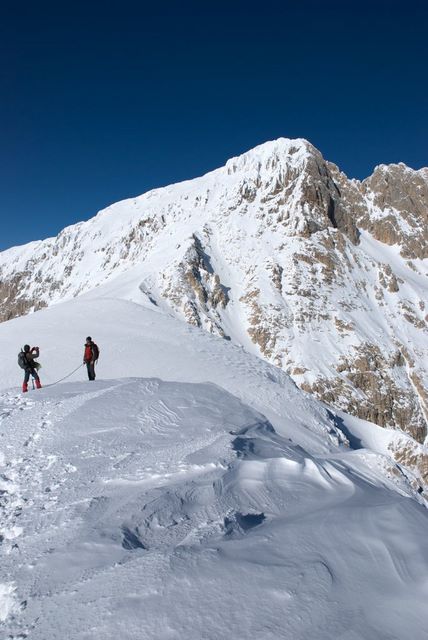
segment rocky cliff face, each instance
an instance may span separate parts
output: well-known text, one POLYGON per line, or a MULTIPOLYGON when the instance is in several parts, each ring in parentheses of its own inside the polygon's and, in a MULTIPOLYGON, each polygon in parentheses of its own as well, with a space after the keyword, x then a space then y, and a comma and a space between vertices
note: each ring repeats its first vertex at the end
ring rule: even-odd
POLYGON ((201 178, 151 192, 108 208, 89 221, 63 230, 58 237, 0 253, 1 321, 80 294, 128 272, 136 274, 140 290, 123 293, 141 303, 154 304, 197 326, 245 346, 288 372, 299 386, 328 403, 380 425, 404 430, 420 443, 426 441, 428 408, 427 381, 424 364, 428 350, 427 269, 428 247, 428 168, 416 172, 402 164, 378 167, 364 182, 349 179, 305 140, 279 140, 261 146, 227 162, 226 166, 201 178))
POLYGON ((419 171, 414 171, 401 163, 397 165, 382 165, 376 168, 372 176, 365 180, 362 185, 366 198, 370 205, 365 213, 359 217, 358 222, 361 228, 367 229, 376 239, 389 245, 399 245, 402 256, 410 260, 415 258, 424 259, 428 257, 428 169, 425 168, 419 171))

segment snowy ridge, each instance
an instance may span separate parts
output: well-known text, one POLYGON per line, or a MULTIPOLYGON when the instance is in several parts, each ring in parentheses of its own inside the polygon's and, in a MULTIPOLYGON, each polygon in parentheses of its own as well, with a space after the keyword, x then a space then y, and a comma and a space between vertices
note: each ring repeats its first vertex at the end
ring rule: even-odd
POLYGON ((406 470, 394 461, 388 445, 399 434, 332 411, 298 389, 284 372, 231 343, 171 318, 158 309, 115 298, 113 283, 102 290, 0 325, 0 379, 3 389, 0 395, 0 523, 2 566, 0 585, 0 627, 6 638, 52 640, 60 633, 68 639, 127 640, 250 638, 331 639, 365 640, 370 637, 426 638, 427 511, 406 470), (83 368, 67 382, 22 395, 11 385, 19 383, 20 371, 10 371, 9 362, 22 336, 36 337, 42 348, 42 383, 53 383, 79 363, 88 327, 102 349, 96 383, 85 382, 83 368))

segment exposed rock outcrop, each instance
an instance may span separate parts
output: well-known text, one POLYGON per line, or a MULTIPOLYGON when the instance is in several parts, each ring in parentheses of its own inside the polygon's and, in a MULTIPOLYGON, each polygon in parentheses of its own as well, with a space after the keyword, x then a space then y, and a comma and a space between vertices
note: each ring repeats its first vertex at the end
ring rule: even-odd
POLYGON ((361 228, 366 229, 378 240, 389 245, 399 244, 402 256, 409 259, 419 258, 423 259, 428 257, 428 172, 426 168, 416 172, 400 162, 400 164, 382 165, 377 167, 372 175, 363 182, 363 187, 367 199, 370 205, 363 214, 359 216, 358 223, 361 228))

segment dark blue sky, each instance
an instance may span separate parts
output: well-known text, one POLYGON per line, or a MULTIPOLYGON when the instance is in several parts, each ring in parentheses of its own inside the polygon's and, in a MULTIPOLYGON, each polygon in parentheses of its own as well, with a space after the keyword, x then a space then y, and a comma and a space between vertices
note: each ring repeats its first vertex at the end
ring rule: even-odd
POLYGON ((0 19, 0 167, 1 248, 56 234, 64 226, 89 217, 108 204, 155 187, 197 176, 223 164, 225 160, 267 140, 282 136, 307 138, 351 177, 364 178, 378 163, 403 161, 415 168, 428 165, 428 4, 427 0, 266 1, 260 2, 225 1, 105 2, 24 2, 3 4, 0 19))

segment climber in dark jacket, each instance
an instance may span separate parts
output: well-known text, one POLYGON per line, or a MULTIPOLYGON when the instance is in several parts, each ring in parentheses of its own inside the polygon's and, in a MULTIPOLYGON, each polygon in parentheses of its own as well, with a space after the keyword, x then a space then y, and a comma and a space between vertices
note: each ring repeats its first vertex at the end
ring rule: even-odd
POLYGON ((23 353, 24 371, 25 371, 23 384, 22 389, 23 393, 28 391, 28 382, 31 375, 35 381, 36 388, 39 389, 41 388, 41 384, 39 376, 37 370, 40 365, 34 360, 39 357, 39 348, 37 347, 30 348, 29 344, 24 345, 22 353, 23 353))
POLYGON ((91 337, 89 335, 86 339, 83 361, 86 365, 87 368, 88 378, 91 381, 95 380, 95 363, 97 362, 99 355, 99 349, 97 345, 93 342, 91 337))

